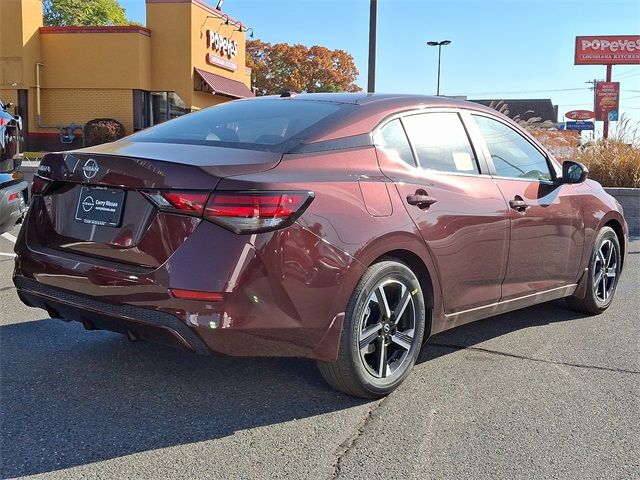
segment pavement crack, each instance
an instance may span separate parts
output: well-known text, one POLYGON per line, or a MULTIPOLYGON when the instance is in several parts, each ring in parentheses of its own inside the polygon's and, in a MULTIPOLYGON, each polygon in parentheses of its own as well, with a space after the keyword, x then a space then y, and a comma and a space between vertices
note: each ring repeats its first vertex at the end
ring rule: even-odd
POLYGON ((640 371, 594 365, 589 365, 576 363, 555 361, 504 352, 478 347, 451 344, 437 343, 430 343, 429 345, 438 347, 447 348, 453 350, 470 350, 488 354, 501 356, 518 359, 550 364, 566 366, 586 369, 606 371, 625 374, 640 374, 640 371))
POLYGON ((345 456, 355 445, 366 429, 376 410, 378 410, 388 397, 385 397, 372 405, 358 423, 353 433, 348 437, 335 449, 334 456, 336 457, 333 466, 333 471, 330 478, 335 479, 340 476, 342 465, 342 461, 345 456))

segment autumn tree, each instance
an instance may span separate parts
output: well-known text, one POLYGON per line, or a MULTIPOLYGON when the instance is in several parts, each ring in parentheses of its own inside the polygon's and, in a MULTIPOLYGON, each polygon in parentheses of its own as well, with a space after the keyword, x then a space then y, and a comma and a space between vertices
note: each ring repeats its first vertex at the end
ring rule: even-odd
POLYGON ((315 45, 310 48, 300 44, 290 45, 285 43, 271 44, 257 40, 247 41, 247 66, 252 69, 253 83, 257 95, 279 94, 284 91, 307 92, 317 92, 358 91, 362 89, 354 83, 359 73, 351 55, 343 50, 331 50, 325 47, 315 45))
POLYGON ((48 26, 91 25, 128 25, 130 24, 125 15, 125 9, 119 4, 118 0, 43 0, 44 24, 48 26))

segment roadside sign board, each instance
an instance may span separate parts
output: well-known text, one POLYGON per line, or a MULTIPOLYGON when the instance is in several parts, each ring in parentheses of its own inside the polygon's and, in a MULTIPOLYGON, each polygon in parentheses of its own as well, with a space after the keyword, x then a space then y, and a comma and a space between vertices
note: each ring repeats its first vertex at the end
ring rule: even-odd
POLYGON ((566 130, 594 130, 594 122, 590 121, 572 121, 570 122, 566 122, 566 130))
POLYGON ((572 120, 587 120, 595 118, 595 113, 593 111, 585 110, 573 110, 565 113, 565 117, 572 120))
POLYGON ((640 35, 618 35, 614 36, 576 36, 575 53, 574 61, 575 65, 603 65, 626 64, 640 64, 640 35))
POLYGON ((600 121, 618 121, 619 100, 620 82, 596 82, 595 95, 595 120, 600 121))

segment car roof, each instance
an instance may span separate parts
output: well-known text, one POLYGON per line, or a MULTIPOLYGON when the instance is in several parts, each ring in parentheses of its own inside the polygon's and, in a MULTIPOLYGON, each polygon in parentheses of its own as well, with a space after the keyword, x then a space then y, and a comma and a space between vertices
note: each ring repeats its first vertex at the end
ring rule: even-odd
POLYGON ((460 106, 466 104, 477 105, 477 104, 451 97, 441 96, 434 96, 414 94, 378 93, 356 92, 320 93, 300 93, 286 92, 280 95, 271 95, 251 98, 251 100, 271 99, 275 99, 279 98, 290 101, 300 100, 324 102, 352 104, 365 106, 374 104, 380 106, 385 105, 390 107, 397 104, 449 104, 452 106, 460 106))
POLYGON ((317 132, 304 140, 305 144, 363 134, 371 131, 386 117, 406 111, 433 108, 461 108, 489 113, 495 116, 502 116, 496 110, 479 104, 450 97, 407 94, 394 94, 358 92, 356 93, 303 93, 299 94, 291 93, 258 97, 240 101, 259 101, 263 99, 280 99, 284 101, 305 101, 326 102, 355 105, 359 108, 350 109, 349 113, 321 132, 317 132))

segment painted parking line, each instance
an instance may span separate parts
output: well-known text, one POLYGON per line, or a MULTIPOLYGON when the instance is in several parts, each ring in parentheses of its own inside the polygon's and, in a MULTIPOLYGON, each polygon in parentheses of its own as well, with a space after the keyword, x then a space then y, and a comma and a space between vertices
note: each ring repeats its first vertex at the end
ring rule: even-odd
POLYGON ((17 238, 11 234, 7 232, 5 234, 4 232, 1 236, 6 239, 13 243, 16 243, 17 238))
POLYGON ((11 257, 16 257, 16 254, 14 253, 8 253, 0 252, 0 256, 11 257))

